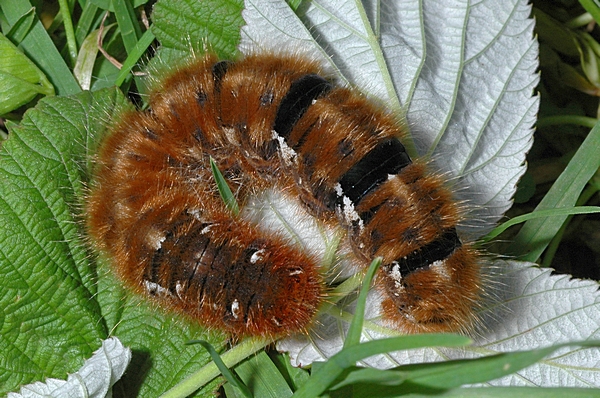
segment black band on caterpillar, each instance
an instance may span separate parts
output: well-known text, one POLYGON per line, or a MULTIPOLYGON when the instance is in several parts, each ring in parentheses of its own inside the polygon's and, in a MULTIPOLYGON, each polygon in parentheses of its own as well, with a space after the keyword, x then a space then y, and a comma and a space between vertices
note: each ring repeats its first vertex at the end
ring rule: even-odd
POLYGON ((397 265, 401 275, 405 276, 417 270, 425 268, 431 265, 442 261, 448 258, 458 248, 462 245, 455 228, 445 231, 443 235, 439 237, 435 240, 410 254, 406 257, 400 258, 388 265, 393 267, 397 265))
POLYGON ((217 95, 220 91, 220 85, 223 78, 226 74, 229 67, 234 64, 230 61, 220 61, 213 65, 212 69, 212 73, 215 83, 214 90, 217 95))
MULTIPOLYGON (((273 130, 282 138, 287 139, 297 122, 316 99, 331 90, 332 86, 329 82, 320 76, 316 75, 306 75, 293 82, 285 97, 282 99, 277 112, 273 130)), ((289 145, 293 147, 296 145, 289 145)))
MULTIPOLYGON (((361 199, 368 193, 373 190, 384 181, 388 179, 390 175, 398 174, 404 167, 412 162, 404 147, 399 140, 393 138, 385 140, 379 144, 346 172, 339 182, 342 189, 343 195, 348 197, 354 205, 358 205, 361 199)), ((338 200, 339 205, 343 205, 343 200, 341 196, 338 200)))

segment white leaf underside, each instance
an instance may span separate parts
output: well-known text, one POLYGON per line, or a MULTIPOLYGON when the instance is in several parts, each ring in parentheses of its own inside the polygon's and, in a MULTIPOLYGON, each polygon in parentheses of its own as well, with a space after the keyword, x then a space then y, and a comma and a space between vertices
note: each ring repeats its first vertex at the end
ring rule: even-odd
MULTIPOLYGON (((364 9, 352 1, 314 1, 305 9, 299 9, 300 19, 281 1, 246 0, 241 50, 245 52, 260 50, 301 52, 321 60, 330 70, 340 72, 340 82, 352 85, 405 118, 418 153, 431 159, 435 167, 449 176, 455 187, 457 198, 469 204, 469 217, 461 227, 461 234, 469 239, 477 239, 489 231, 510 207, 517 182, 525 170, 525 156, 531 145, 539 98, 532 95, 539 79, 536 73, 538 48, 533 36, 533 20, 529 18, 531 9, 524 0, 499 1, 485 0, 480 2, 435 0, 389 2, 363 1, 364 9)), ((454 350, 427 349, 383 355, 368 360, 363 365, 386 368, 402 364, 458 358, 472 358, 493 353, 538 348, 552 344, 596 338, 600 318, 598 283, 591 281, 569 280, 568 276, 550 276, 550 270, 535 268, 534 264, 496 260, 490 263, 489 298, 480 314, 483 326, 473 348, 454 350)), ((600 350, 574 347, 562 350, 539 364, 488 384, 499 385, 600 387, 600 350)), ((323 315, 311 336, 297 336, 279 342, 278 348, 289 352, 294 365, 301 366, 326 359, 341 349, 348 322, 335 315, 323 315)), ((376 318, 379 312, 377 298, 374 292, 368 300, 367 319, 376 318)), ((365 341, 387 336, 366 324, 362 337, 365 341)), ((291 235, 320 236, 318 229, 310 232, 293 231, 291 235)), ((281 206, 278 199, 267 199, 272 207, 281 206)))
POLYGON ((111 390, 113 385, 119 380, 124 373, 131 359, 131 352, 129 348, 123 346, 119 339, 113 337, 103 341, 101 347, 85 363, 76 373, 69 375, 68 380, 47 379, 45 383, 38 382, 22 386, 20 393, 9 393, 7 398, 61 398, 65 397, 78 398, 103 398, 112 396, 111 390))

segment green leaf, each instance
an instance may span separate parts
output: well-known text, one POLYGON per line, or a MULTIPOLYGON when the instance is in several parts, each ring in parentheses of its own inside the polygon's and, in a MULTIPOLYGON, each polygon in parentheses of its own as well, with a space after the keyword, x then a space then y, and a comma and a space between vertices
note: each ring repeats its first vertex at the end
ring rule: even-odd
POLYGON ((70 374, 66 380, 47 379, 45 383, 37 382, 21 387, 21 394, 12 393, 10 398, 44 398, 83 397, 84 391, 87 398, 106 398, 114 385, 123 375, 131 359, 131 351, 122 345, 118 339, 113 337, 102 342, 102 347, 95 352, 76 373, 70 374))
POLYGON ((90 138, 90 132, 102 130, 103 109, 113 108, 118 100, 114 92, 104 92, 94 101, 89 93, 70 98, 50 98, 42 100, 35 108, 26 113, 21 125, 12 129, 0 152, 0 226, 0 272, 1 296, 0 363, 2 367, 2 392, 6 392, 21 384, 51 376, 60 377, 77 369, 108 334, 107 325, 101 321, 99 304, 94 298, 98 292, 96 283, 97 275, 81 237, 81 229, 74 221, 78 198, 83 195, 82 177, 85 173, 85 148, 90 138))
MULTIPOLYGON (((205 378, 195 396, 210 395, 220 382, 211 368, 211 357, 198 347, 188 347, 183 344, 192 338, 207 340, 220 352, 225 345, 225 336, 221 333, 206 331, 195 322, 166 312, 126 290, 113 274, 105 258, 94 261, 85 243, 82 210, 88 171, 109 117, 115 117, 126 109, 124 96, 112 89, 67 97, 44 100, 25 117, 21 126, 13 128, 2 152, 0 167, 7 175, 1 182, 0 196, 5 203, 0 222, 10 226, 0 232, 4 256, 0 265, 4 283, 13 290, 3 289, 3 318, 11 321, 2 323, 11 332, 1 334, 0 343, 4 348, 0 355, 0 362, 8 367, 2 374, 2 392, 16 389, 19 385, 54 375, 59 377, 78 368, 81 361, 109 335, 115 335, 133 351, 132 369, 114 389, 115 396, 158 396, 192 374, 205 378), (53 156, 37 158, 30 153, 41 144, 53 156), (71 173, 58 173, 51 160, 74 167, 71 173), (25 177, 22 184, 14 168, 27 176, 34 175, 40 182, 25 177), (61 318, 66 313, 70 322, 64 325, 50 321, 61 318), (60 300, 51 301, 46 295, 61 293, 60 300), (30 325, 26 324, 28 317, 43 320, 30 325), (39 192, 36 187, 49 185, 48 192, 39 192), (43 349, 32 346, 31 341, 41 342, 43 349), (60 232, 69 231, 70 235, 52 233, 52 227, 60 232), (38 250, 40 254, 36 258, 28 250, 38 250), (27 138, 27 144, 20 142, 23 136, 27 138), (34 219, 22 221, 19 216, 34 219), (27 158, 26 164, 17 163, 27 158), (74 338, 87 332, 83 338, 74 338), (25 209, 17 208, 22 202, 25 209), (38 359, 37 352, 45 355, 38 359)), ((222 355, 230 367, 251 354, 246 350, 239 356, 237 351, 222 355)), ((9 22, 17 18, 20 6, 0 1, 3 11, 9 10, 9 22)), ((43 32, 39 43, 23 42, 24 49, 44 45, 43 32)), ((56 78, 74 79, 66 67, 56 78)), ((255 351, 265 346, 265 342, 253 345, 255 351)), ((239 3, 235 9, 239 21, 241 8, 239 3)), ((25 41, 36 31, 34 26, 25 41)), ((67 66, 61 58, 60 65, 67 66)), ((213 18, 209 12, 205 17, 213 18)))
MULTIPOLYGON (((132 368, 138 371, 128 373, 115 390, 115 396, 157 396, 208 362, 211 358, 201 349, 184 345, 192 337, 209 341, 220 351, 224 346, 223 334, 208 332, 196 324, 164 311, 125 290, 104 261, 94 261, 85 243, 81 212, 91 155, 105 132, 107 111, 118 113, 128 108, 126 100, 118 90, 110 89, 93 93, 86 92, 70 97, 51 97, 41 100, 36 107, 27 112, 21 124, 12 129, 0 152, 0 238, 0 316, 2 320, 0 330, 1 394, 16 389, 20 385, 50 377, 62 378, 78 369, 86 358, 110 335, 115 335, 133 351, 132 368)), ((200 392, 200 396, 210 393, 219 382, 215 381, 200 392)))
POLYGON ((154 5, 153 19, 154 23, 152 27, 154 33, 161 44, 160 56, 165 63, 169 58, 184 57, 194 50, 204 51, 208 49, 223 57, 228 57, 237 52, 237 46, 240 40, 240 28, 243 23, 241 12, 243 8, 243 1, 239 0, 226 1, 212 0, 199 1, 191 0, 161 0, 154 5))
POLYGON ((0 34, 0 64, 0 115, 5 114, 29 102, 39 94, 46 95, 53 95, 55 90, 42 71, 41 71, 22 53, 4 35, 0 34))

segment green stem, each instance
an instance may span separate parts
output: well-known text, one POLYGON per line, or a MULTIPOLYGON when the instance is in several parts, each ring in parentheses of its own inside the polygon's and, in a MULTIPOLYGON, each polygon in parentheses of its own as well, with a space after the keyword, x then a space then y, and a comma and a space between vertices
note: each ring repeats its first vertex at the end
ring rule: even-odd
MULTIPOLYGON (((199 370, 186 378, 168 391, 161 395, 161 398, 185 398, 221 374, 215 362, 210 362, 199 370)), ((243 341, 222 355, 221 357, 226 366, 230 368, 234 366, 251 355, 257 352, 273 342, 269 339, 250 338, 243 341)))
POLYGON ((570 20, 565 23, 565 27, 573 29, 576 29, 585 26, 594 21, 593 17, 590 13, 586 12, 570 20))
POLYGON ((555 125, 572 124, 579 125, 584 127, 593 128, 597 121, 597 119, 592 118, 583 116, 573 115, 560 115, 558 116, 541 117, 537 122, 537 127, 545 127, 555 125))
POLYGON ((63 20, 69 53, 71 65, 75 65, 77 58, 77 48, 75 34, 72 21, 68 0, 59 0, 59 5, 63 20))

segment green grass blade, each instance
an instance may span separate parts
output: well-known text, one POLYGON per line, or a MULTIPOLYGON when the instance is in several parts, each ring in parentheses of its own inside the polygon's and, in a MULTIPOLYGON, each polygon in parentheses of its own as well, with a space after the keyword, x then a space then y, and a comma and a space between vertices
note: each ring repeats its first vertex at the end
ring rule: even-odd
POLYGON ((213 158, 211 156, 210 161, 211 169, 217 185, 220 195, 227 207, 234 215, 238 215, 240 211, 236 199, 228 185, 224 177, 218 168, 213 158))
POLYGON ((541 117, 537 122, 537 127, 540 128, 549 126, 564 125, 572 124, 590 128, 590 129, 594 127, 597 121, 597 119, 589 117, 576 115, 559 115, 555 116, 551 116, 541 117))
POLYGON ((202 340, 194 340, 187 343, 190 344, 199 344, 203 346, 209 353, 215 364, 225 379, 242 393, 244 397, 251 398, 253 395, 245 384, 232 372, 228 368, 212 345, 206 341, 202 340))
MULTIPOLYGON (((418 394, 428 392, 438 392, 454 389, 463 385, 487 382, 508 375, 532 365, 551 354, 558 349, 570 345, 597 346, 600 341, 589 341, 591 342, 571 343, 563 344, 536 350, 506 353, 475 359, 450 361, 435 363, 427 363, 401 366, 391 370, 381 370, 355 367, 344 380, 333 386, 332 390, 340 392, 346 392, 351 388, 353 392, 363 390, 368 393, 370 397, 385 396, 392 392, 396 395, 418 394)), ((358 396, 365 396, 359 393, 358 396)))
MULTIPOLYGON (((115 16, 120 30, 123 43, 128 56, 135 51, 137 52, 144 46, 138 45, 139 38, 142 37, 141 28, 139 24, 134 10, 130 1, 122 0, 112 0, 112 4, 114 8, 115 16)), ((145 81, 139 77, 135 78, 137 87, 140 88, 140 93, 144 94, 145 81)), ((133 56, 139 59, 137 55, 133 56)))
POLYGON ((406 335, 370 341, 344 349, 333 357, 338 364, 344 367, 354 366, 356 362, 360 361, 371 356, 388 352, 428 347, 455 347, 467 345, 471 343, 470 339, 462 335, 446 334, 421 334, 419 335, 406 335))
POLYGON ((467 337, 449 334, 424 334, 420 335, 409 335, 371 341, 346 348, 333 356, 326 362, 320 366, 318 371, 314 371, 309 381, 302 386, 294 395, 295 398, 307 398, 318 397, 336 380, 342 376, 359 361, 372 356, 384 353, 409 349, 440 346, 450 347, 451 346, 463 346, 471 342, 467 337))
POLYGON ((563 398, 567 397, 588 398, 600 398, 600 390, 589 388, 551 388, 529 387, 489 387, 459 388, 442 391, 437 390, 433 391, 422 391, 421 393, 409 394, 408 395, 397 391, 397 387, 393 386, 374 386, 370 384, 364 384, 353 387, 348 394, 337 396, 349 396, 350 393, 353 398, 362 398, 419 397, 425 398, 429 397, 450 398, 518 398, 522 397, 531 398, 563 398))
POLYGON ((495 228, 487 235, 482 240, 485 242, 491 241, 512 226, 531 220, 542 218, 583 214, 600 213, 600 207, 596 206, 578 206, 573 208, 557 209, 541 210, 515 217, 503 223, 495 228))
POLYGON ((112 4, 114 8, 115 15, 122 37, 123 43, 128 54, 132 51, 141 35, 141 29, 138 23, 133 9, 129 1, 121 0, 113 0, 112 4))
MULTIPOLYGON (((89 90, 94 76, 94 70, 99 50, 97 44, 100 33, 101 33, 99 28, 91 33, 82 43, 73 72, 79 83, 84 90, 89 90)), ((103 39, 108 31, 114 24, 106 26, 102 34, 103 39)))
MULTIPOLYGON (((573 208, 585 186, 600 166, 600 156, 598 156, 598 148, 600 148, 600 120, 591 131, 566 168, 555 182, 544 198, 534 211, 562 208, 573 208)), ((566 219, 568 215, 557 216, 538 219, 533 219, 526 222, 509 247, 508 252, 524 260, 536 261, 559 230, 566 219)))
POLYGON ((24 14, 14 23, 10 29, 6 34, 6 36, 11 38, 16 43, 20 43, 27 35, 35 23, 37 19, 35 12, 35 8, 31 8, 29 11, 24 14))
POLYGON ((586 341, 560 344, 540 349, 506 353, 469 360, 460 360, 429 364, 407 365, 396 369, 409 372, 404 374, 410 384, 406 392, 417 392, 416 386, 437 389, 448 389, 458 387, 462 385, 486 382, 511 374, 532 365, 548 356, 558 349, 568 346, 579 345, 586 347, 597 347, 600 341, 586 341))
MULTIPOLYGON (((209 382, 220 374, 218 367, 214 362, 210 362, 199 370, 186 378, 172 388, 161 395, 161 398, 175 398, 186 397, 194 392, 209 382)), ((259 351, 273 341, 256 338, 257 339, 246 339, 222 355, 221 358, 227 367, 231 367, 239 363, 249 356, 259 351)))
POLYGON ((246 385, 250 387, 252 393, 255 397, 266 398, 283 398, 292 396, 293 392, 282 374, 273 361, 266 352, 262 351, 255 355, 250 357, 243 362, 236 366, 235 371, 246 385))
POLYGON ((77 44, 81 46, 86 37, 91 33, 95 25, 98 21, 96 15, 99 9, 97 6, 90 1, 87 1, 81 12, 75 31, 75 35, 77 44))
POLYGON ((281 374, 283 374, 293 391, 297 390, 300 386, 307 382, 310 376, 310 374, 308 370, 298 367, 292 366, 289 354, 285 353, 281 353, 280 355, 277 355, 270 357, 278 368, 281 374))
POLYGON ((60 11, 63 17, 63 24, 67 41, 68 52, 70 57, 71 65, 74 65, 77 59, 77 46, 71 13, 68 2, 67 0, 59 0, 60 11))
POLYGON ((355 313, 344 342, 344 347, 349 347, 360 343, 360 338, 364 321, 364 314, 367 296, 369 292, 372 281, 381 264, 382 258, 375 258, 372 262, 364 278, 357 302, 355 313))
MULTIPOLYGON (((66 95, 78 93, 81 89, 65 62, 38 18, 25 38, 18 43, 28 57, 43 71, 55 88, 58 95, 66 95)), ((10 0, 0 0, 0 7, 5 16, 7 21, 12 27, 22 16, 30 11, 32 7, 31 3, 27 0, 14 1, 10 0)))
POLYGON ((588 13, 590 13, 596 22, 596 23, 600 23, 600 7, 599 7, 597 2, 593 0, 579 0, 579 2, 585 9, 588 13))
POLYGON ((115 82, 115 86, 120 86, 125 80, 131 71, 132 68, 137 65, 138 61, 146 52, 146 51, 155 39, 153 32, 150 29, 145 32, 129 54, 127 58, 123 64, 115 82))

